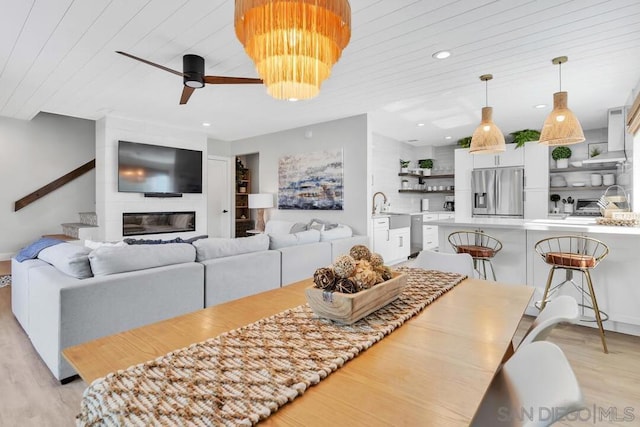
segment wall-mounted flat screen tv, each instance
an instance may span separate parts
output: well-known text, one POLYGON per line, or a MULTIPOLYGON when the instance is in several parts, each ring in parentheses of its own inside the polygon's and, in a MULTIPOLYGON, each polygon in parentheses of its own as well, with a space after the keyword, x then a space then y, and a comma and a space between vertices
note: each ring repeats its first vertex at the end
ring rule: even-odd
POLYGON ((130 192, 160 194, 202 193, 202 151, 184 149, 123 141, 119 141, 118 148, 118 192, 130 192))

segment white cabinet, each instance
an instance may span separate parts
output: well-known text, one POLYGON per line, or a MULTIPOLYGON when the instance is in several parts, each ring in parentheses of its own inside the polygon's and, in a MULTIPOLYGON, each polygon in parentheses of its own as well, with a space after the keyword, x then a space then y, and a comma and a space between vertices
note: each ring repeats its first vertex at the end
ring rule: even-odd
POLYGON ((423 225, 423 249, 427 249, 432 250, 439 248, 440 242, 438 234, 438 226, 429 224, 428 221, 448 219, 454 218, 455 213, 451 212, 446 213, 437 213, 427 214, 423 215, 423 221, 425 222, 423 225))
POLYGON ((516 148, 516 144, 507 144, 505 152, 498 154, 473 154, 473 166, 475 169, 482 168, 505 167, 518 166, 523 166, 525 156, 523 148, 516 148))
POLYGON ((389 225, 389 218, 375 218, 373 221, 373 244, 374 252, 378 252, 387 263, 394 256, 391 243, 389 225))
POLYGON ((549 195, 549 189, 525 189, 524 212, 524 219, 539 219, 548 217, 549 195))
POLYGON ((391 249, 391 255, 389 259, 389 263, 394 263, 406 261, 410 254, 410 230, 409 226, 404 228, 390 229, 389 234, 391 249))
POLYGON ((544 189, 548 190, 549 182, 549 151, 548 146, 534 142, 525 143, 524 150, 525 155, 524 159, 525 173, 525 189, 544 189))
POLYGON ((455 190, 456 192, 460 190, 471 190, 471 172, 474 166, 473 161, 473 155, 470 154, 468 149, 464 149, 456 149, 454 153, 455 179, 454 177, 455 190))

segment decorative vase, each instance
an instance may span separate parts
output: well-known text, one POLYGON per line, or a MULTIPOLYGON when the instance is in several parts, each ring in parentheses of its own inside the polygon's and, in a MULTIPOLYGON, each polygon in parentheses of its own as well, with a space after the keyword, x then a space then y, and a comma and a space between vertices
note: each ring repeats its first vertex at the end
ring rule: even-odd
POLYGON ((559 168, 567 168, 568 166, 568 161, 570 161, 566 158, 564 159, 557 159, 556 162, 556 167, 559 168))
POLYGON ((401 168, 401 173, 408 173, 408 167, 406 168, 402 167, 404 168, 401 168))

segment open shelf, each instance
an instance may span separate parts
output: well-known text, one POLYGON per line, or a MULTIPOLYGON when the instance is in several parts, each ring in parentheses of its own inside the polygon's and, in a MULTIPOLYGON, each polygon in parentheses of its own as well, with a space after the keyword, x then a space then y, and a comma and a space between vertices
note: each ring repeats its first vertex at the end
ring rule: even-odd
POLYGON ((441 190, 435 191, 422 190, 408 189, 401 189, 397 191, 400 193, 412 193, 433 194, 439 194, 437 193, 444 194, 454 194, 454 190, 445 190, 439 191, 441 190))
POLYGON ((613 165, 596 165, 590 166, 574 167, 570 166, 566 168, 554 168, 549 170, 549 173, 559 173, 578 172, 582 172, 605 171, 614 171, 618 168, 615 164, 613 165))
POLYGON ((407 173, 399 173, 398 176, 403 177, 410 177, 426 179, 442 179, 453 178, 456 176, 453 174, 431 175, 423 175, 407 173))
POLYGON ((604 192, 609 186, 576 186, 578 187, 570 186, 565 186, 563 187, 550 187, 549 190, 551 192, 584 191, 600 191, 604 192))

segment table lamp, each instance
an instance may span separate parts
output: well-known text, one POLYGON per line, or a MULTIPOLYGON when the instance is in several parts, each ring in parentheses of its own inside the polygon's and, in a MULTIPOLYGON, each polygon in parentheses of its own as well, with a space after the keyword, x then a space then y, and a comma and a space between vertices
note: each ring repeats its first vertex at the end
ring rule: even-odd
POLYGON ((260 193, 256 194, 249 194, 248 201, 248 205, 249 209, 258 209, 257 216, 257 220, 256 229, 261 232, 265 231, 264 210, 266 208, 272 208, 274 205, 273 199, 273 195, 268 193, 260 193))

